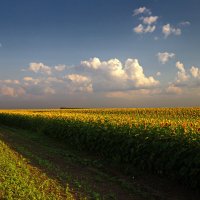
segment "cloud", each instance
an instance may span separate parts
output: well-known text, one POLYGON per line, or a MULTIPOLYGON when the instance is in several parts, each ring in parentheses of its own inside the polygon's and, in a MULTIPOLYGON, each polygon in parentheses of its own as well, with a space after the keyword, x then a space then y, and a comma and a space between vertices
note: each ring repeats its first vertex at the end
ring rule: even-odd
POLYGON ((92 92, 93 90, 91 79, 89 77, 77 74, 70 74, 65 76, 66 79, 69 80, 69 84, 68 87, 69 91, 76 92, 92 92))
POLYGON ((184 71, 185 73, 184 64, 179 61, 177 63, 176 61, 176 66, 180 71, 184 71))
POLYGON ((181 26, 188 26, 192 24, 188 21, 184 21, 178 24, 181 26))
POLYGON ((106 93, 106 97, 111 98, 116 98, 127 99, 125 100, 130 99, 135 99, 135 97, 140 97, 140 99, 142 95, 144 97, 155 95, 161 94, 161 90, 157 88, 155 89, 142 89, 136 90, 132 91, 134 90, 124 91, 115 91, 106 93))
POLYGON ((134 32, 138 34, 147 33, 151 33, 155 31, 156 27, 155 25, 153 26, 149 26, 151 25, 146 26, 146 27, 141 24, 140 24, 132 30, 134 31, 134 32))
POLYGON ((194 78, 200 79, 200 69, 197 67, 192 66, 190 69, 190 72, 194 78))
POLYGON ((23 83, 22 85, 26 92, 26 95, 32 95, 41 96, 46 94, 48 95, 52 95, 56 93, 56 90, 52 87, 55 87, 55 83, 60 83, 60 79, 59 81, 56 77, 42 77, 34 78, 30 76, 27 76, 23 78, 23 83))
MULTIPOLYGON (((141 7, 139 8, 134 10, 133 16, 136 16, 140 14, 143 14, 143 16, 137 18, 143 22, 133 28, 133 31, 138 34, 149 33, 151 33, 155 31, 156 27, 154 24, 158 21, 159 18, 160 17, 151 15, 151 11, 145 7, 141 7), (150 16, 144 16, 144 14, 148 15, 150 16)), ((178 24, 178 27, 174 27, 168 23, 162 26, 162 33, 164 34, 164 38, 166 38, 171 35, 180 36, 182 33, 181 27, 182 28, 191 24, 189 21, 183 21, 178 24)), ((158 37, 154 37, 154 40, 158 40, 158 37)))
POLYGON ((51 75, 52 71, 50 67, 45 65, 42 63, 30 63, 29 66, 28 70, 34 72, 34 73, 38 73, 39 72, 44 74, 51 75))
POLYGON ((143 88, 154 87, 158 85, 159 81, 155 80, 152 76, 149 77, 145 76, 143 69, 140 65, 137 59, 127 59, 124 64, 124 65, 117 59, 111 59, 107 61, 100 61, 100 59, 96 58, 92 58, 88 61, 85 61, 81 62, 81 66, 86 68, 87 74, 91 79, 94 91, 111 91, 130 90, 134 90, 143 88))
POLYGON ((170 25, 171 24, 167 24, 162 27, 162 32, 164 35, 166 39, 169 35, 173 34, 174 35, 178 35, 176 36, 181 35, 181 29, 179 28, 175 28, 170 25))
POLYGON ((161 72, 157 72, 156 75, 157 76, 161 76, 161 72))
POLYGON ((131 81, 133 83, 134 87, 138 88, 142 88, 155 86, 159 84, 159 81, 155 80, 152 76, 148 77, 145 76, 142 66, 141 67, 137 59, 127 59, 125 63, 125 71, 128 77, 129 81, 131 81))
POLYGON ((91 78, 94 92, 95 91, 102 91, 107 90, 105 91, 112 90, 119 90, 121 89, 126 88, 125 78, 126 80, 127 76, 123 68, 123 66, 121 62, 117 59, 111 59, 107 61, 102 61, 98 58, 92 58, 84 62, 83 60, 81 63, 81 67, 84 68, 85 74, 91 78))
POLYGON ((183 90, 179 87, 172 83, 166 88, 166 92, 170 94, 182 94, 183 92, 183 90))
POLYGON ((150 17, 146 17, 142 18, 144 17, 140 18, 142 19, 144 24, 146 24, 151 25, 151 24, 156 22, 158 20, 158 16, 148 16, 150 17))
POLYGON ((23 88, 19 87, 14 87, 5 85, 1 85, 0 88, 0 96, 5 96, 16 97, 21 96, 25 94, 25 90, 23 88))
POLYGON ((48 77, 45 82, 50 83, 64 83, 64 82, 63 78, 52 77, 48 77))
POLYGON ((44 93, 47 94, 55 94, 56 93, 54 89, 50 87, 46 87, 45 89, 44 87, 44 93))
POLYGON ((75 83, 79 83, 90 82, 90 79, 88 77, 77 74, 71 74, 64 77, 75 83))
POLYGON ((33 85, 36 85, 40 83, 42 81, 40 79, 36 79, 31 77, 24 77, 23 80, 25 81, 25 85, 31 85, 29 84, 33 85))
POLYGON ((186 72, 184 66, 184 64, 179 61, 177 62, 176 63, 176 67, 177 67, 179 71, 178 70, 176 81, 179 83, 186 81, 189 79, 189 76, 186 72))
POLYGON ((155 25, 153 26, 148 25, 144 30, 144 33, 149 33, 147 32, 151 33, 155 31, 156 27, 155 25))
MULTIPOLYGON (((154 22, 155 24, 158 19, 158 16, 151 16, 147 17, 142 17, 138 18, 143 21, 141 22, 144 24, 139 24, 139 25, 133 28, 133 31, 138 34, 147 33, 151 33, 155 31, 156 27, 155 25, 152 25, 154 22)), ((149 14, 149 15, 151 14, 150 10, 145 7, 141 7, 138 9, 134 10, 134 16, 140 14, 149 14)))
POLYGON ((137 34, 143 33, 144 29, 143 25, 141 24, 138 25, 138 26, 133 29, 135 33, 139 33, 137 34))
POLYGON ((81 61, 81 65, 84 66, 88 67, 89 68, 97 69, 101 66, 101 62, 100 62, 99 58, 95 57, 93 58, 91 58, 87 61, 81 61))
POLYGON ((169 85, 167 89, 166 90, 167 93, 174 94, 182 94, 193 95, 200 94, 199 92, 200 84, 200 72, 199 68, 193 66, 188 70, 186 70, 184 64, 179 61, 177 62, 176 63, 176 67, 178 70, 174 81, 169 83, 169 85), (192 76, 190 76, 191 73, 192 76), (189 73, 190 71, 190 74, 189 73))
POLYGON ((146 102, 152 101, 152 105, 156 106, 157 100, 156 98, 161 99, 160 102, 168 102, 168 98, 180 98, 180 95, 184 100, 184 97, 191 97, 191 102, 198 102, 200 91, 200 68, 193 66, 187 69, 179 60, 176 64, 177 73, 173 80, 166 85, 161 84, 157 79, 161 72, 154 72, 153 76, 146 73, 145 69, 137 59, 129 58, 124 61, 123 62, 116 58, 106 60, 102 60, 99 58, 95 57, 81 61, 80 64, 69 68, 68 67, 63 71, 55 70, 55 66, 52 66, 51 75, 41 72, 42 73, 33 74, 28 70, 25 77, 19 80, 12 80, 8 79, 4 80, 0 80, 0 97, 3 101, 8 99, 17 102, 18 99, 27 101, 32 100, 43 100, 46 102, 50 102, 54 105, 60 105, 67 102, 73 102, 69 105, 76 105, 77 102, 82 102, 78 105, 93 106, 101 105, 118 106, 124 106, 125 101, 128 106, 147 105, 146 102))
POLYGON ((166 64, 164 63, 168 62, 169 59, 174 57, 176 55, 174 53, 164 52, 161 53, 160 51, 157 55, 159 61, 163 64, 166 64))
POLYGON ((51 95, 56 93, 54 89, 48 86, 44 85, 29 85, 29 86, 25 88, 26 92, 26 96, 32 97, 33 96, 40 96, 42 97, 46 95, 51 95))
MULTIPOLYGON (((86 69, 91 69, 99 72, 96 73, 104 73, 100 75, 107 76, 113 76, 117 77, 125 75, 124 74, 122 63, 117 59, 116 58, 108 60, 109 61, 100 61, 100 59, 95 57, 94 58, 90 58, 90 59, 85 61, 81 61, 81 67, 88 68, 86 69)), ((89 71, 93 73, 95 72, 93 71, 89 71)))
POLYGON ((65 65, 58 65, 54 67, 56 71, 64 71, 66 67, 65 65))
POLYGON ((20 84, 20 81, 18 80, 12 80, 9 79, 5 80, 0 80, 0 83, 11 84, 15 84, 16 85, 20 84))
POLYGON ((146 14, 150 15, 151 13, 150 9, 148 9, 145 7, 141 7, 139 8, 134 10, 133 12, 133 16, 135 16, 141 14, 146 14))
POLYGON ((14 98, 15 94, 14 88, 6 86, 2 86, 0 89, 0 94, 6 96, 13 96, 14 98))
MULTIPOLYGON (((1 96, 12 96, 14 97, 20 95, 27 97, 51 95, 63 95, 75 93, 91 93, 121 91, 137 91, 137 90, 157 88, 160 82, 152 76, 147 76, 144 72, 144 70, 137 59, 133 59, 129 58, 123 63, 116 58, 110 59, 102 62, 99 58, 95 57, 80 62, 80 65, 75 66, 69 70, 65 70, 65 74, 60 70, 51 70, 51 77, 45 70, 47 69, 44 64, 39 63, 30 63, 28 71, 34 72, 39 74, 32 76, 26 76, 21 80, 0 80, 1 86, 0 88, 1 96)), ((55 67, 50 68, 55 69, 55 67)))
POLYGON ((54 87, 49 80, 49 76, 48 78, 44 77, 40 78, 42 77, 35 78, 29 77, 25 77, 23 78, 24 82, 22 86, 26 92, 25 95, 32 96, 39 96, 48 95, 52 95, 56 93, 55 89, 52 87, 54 87))
POLYGON ((0 96, 4 96, 17 97, 21 96, 25 94, 25 91, 22 85, 21 86, 21 81, 19 80, 13 79, 15 80, 7 79, 5 80, 0 80, 0 96))

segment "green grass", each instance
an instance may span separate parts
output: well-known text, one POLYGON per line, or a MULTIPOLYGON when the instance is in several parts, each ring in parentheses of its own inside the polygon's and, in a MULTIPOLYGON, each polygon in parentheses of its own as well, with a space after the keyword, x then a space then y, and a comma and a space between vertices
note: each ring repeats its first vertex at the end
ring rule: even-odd
POLYGON ((59 184, 59 183, 54 180, 49 178, 45 173, 38 169, 30 165, 26 159, 14 151, 2 141, 0 141, 0 199, 9 199, 7 200, 15 199, 33 199, 38 200, 49 199, 74 199, 72 194, 70 193, 70 189, 64 190, 59 184))

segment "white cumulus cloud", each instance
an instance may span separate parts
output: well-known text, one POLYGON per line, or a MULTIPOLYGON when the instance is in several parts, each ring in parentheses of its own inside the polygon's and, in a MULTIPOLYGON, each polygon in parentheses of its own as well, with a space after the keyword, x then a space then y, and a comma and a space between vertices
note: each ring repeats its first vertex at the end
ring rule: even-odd
POLYGON ((91 92, 93 91, 91 79, 89 77, 78 74, 68 74, 70 75, 66 75, 65 78, 69 80, 69 82, 68 89, 73 92, 91 92))
POLYGON ((171 24, 167 24, 162 27, 162 32, 164 35, 166 39, 169 35, 173 34, 174 35, 178 35, 176 36, 181 35, 181 29, 179 28, 175 28, 170 25, 171 24))
POLYGON ((177 62, 176 63, 176 67, 178 70, 174 81, 169 83, 169 85, 167 89, 166 90, 167 93, 174 94, 185 94, 192 95, 197 94, 199 93, 200 81, 200 71, 198 67, 194 67, 193 65, 190 69, 186 70, 184 64, 179 61, 177 62))
POLYGON ((169 59, 174 57, 176 55, 174 53, 164 52, 159 52, 157 55, 159 61, 163 64, 164 64, 169 61, 169 59))
POLYGON ((148 25, 144 30, 144 33, 149 33, 147 32, 151 33, 155 31, 156 27, 155 25, 153 26, 148 25))
POLYGON ((194 78, 196 78, 200 79, 200 69, 197 67, 193 66, 190 68, 190 72, 194 78))
POLYGON ((159 83, 160 82, 156 80, 151 76, 147 77, 144 73, 143 68, 139 63, 137 59, 127 59, 123 65, 118 59, 111 59, 107 61, 100 61, 100 59, 95 58, 89 59, 91 60, 81 62, 82 66, 87 68, 87 74, 91 79, 94 91, 111 91, 130 90, 134 89, 135 90, 141 88, 156 87, 159 83), (98 63, 98 69, 96 64, 96 63, 98 63))
POLYGON ((137 34, 143 33, 144 30, 144 26, 141 24, 140 24, 133 29, 135 33, 139 33, 137 34))
POLYGON ((146 26, 145 26, 141 24, 140 24, 134 28, 133 31, 138 34, 147 33, 151 33, 155 31, 156 27, 155 25, 153 26, 150 25, 146 26))
POLYGON ((27 85, 31 84, 36 85, 40 83, 42 81, 40 79, 36 79, 32 77, 28 76, 29 77, 24 77, 23 80, 25 81, 25 85, 27 85))
POLYGON ((81 65, 85 66, 89 68, 97 69, 101 66, 101 62, 100 62, 99 58, 95 57, 94 58, 90 58, 90 60, 86 61, 81 61, 81 65))
POLYGON ((185 67, 184 69, 184 64, 179 61, 177 63, 176 61, 176 66, 178 69, 179 70, 177 74, 177 78, 176 79, 178 83, 180 83, 188 80, 189 78, 189 76, 186 72, 185 67))
POLYGON ((88 77, 77 74, 71 74, 64 77, 70 80, 75 83, 79 83, 90 82, 90 79, 88 77))
POLYGON ((45 65, 42 63, 30 63, 29 66, 29 71, 34 71, 32 72, 39 73, 37 72, 43 73, 49 75, 53 72, 52 71, 50 67, 45 65))
POLYGON ((139 8, 134 10, 133 12, 133 16, 135 16, 141 14, 146 14, 150 15, 151 13, 150 9, 148 9, 145 7, 139 7, 139 8))
POLYGON ((141 18, 142 19, 144 24, 146 24, 151 25, 151 24, 156 22, 158 20, 158 16, 151 16, 147 17, 141 18))
POLYGON ((81 62, 81 67, 85 69, 86 74, 91 78, 94 91, 112 90, 116 90, 121 89, 126 87, 125 84, 126 75, 121 62, 117 59, 111 59, 107 61, 102 61, 98 58, 91 58, 91 59, 84 61, 81 62))
POLYGON ((64 71, 66 67, 65 65, 58 65, 54 67, 56 71, 64 71))
POLYGON ((129 80, 133 83, 134 86, 139 88, 140 87, 148 87, 155 86, 159 84, 159 81, 155 80, 152 76, 148 77, 145 76, 142 66, 141 67, 137 59, 127 59, 125 63, 125 69, 124 69, 127 75, 129 80))

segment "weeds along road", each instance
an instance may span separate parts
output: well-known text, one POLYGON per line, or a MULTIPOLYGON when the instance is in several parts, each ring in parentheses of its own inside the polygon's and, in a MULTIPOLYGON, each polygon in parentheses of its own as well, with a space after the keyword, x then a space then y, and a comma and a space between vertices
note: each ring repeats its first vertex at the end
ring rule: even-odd
POLYGON ((0 199, 87 199, 118 199, 122 200, 165 199, 176 199, 185 200, 200 199, 198 195, 184 189, 169 181, 140 172, 136 177, 130 176, 126 176, 120 173, 119 167, 111 165, 109 162, 94 156, 90 156, 83 152, 79 152, 74 149, 67 147, 63 142, 54 140, 42 134, 16 129, 12 129, 1 125, 0 130, 0 199))

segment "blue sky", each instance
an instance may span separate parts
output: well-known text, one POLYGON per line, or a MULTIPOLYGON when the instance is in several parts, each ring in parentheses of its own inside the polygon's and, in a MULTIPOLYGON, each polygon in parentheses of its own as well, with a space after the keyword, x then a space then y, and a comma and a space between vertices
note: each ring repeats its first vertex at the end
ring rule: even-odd
POLYGON ((17 1, 7 0, 1 0, 0 17, 0 108, 34 108, 70 106, 77 107, 150 107, 173 106, 199 106, 200 98, 200 61, 199 57, 200 47, 200 17, 198 0, 115 0, 33 0, 21 0, 17 1))

